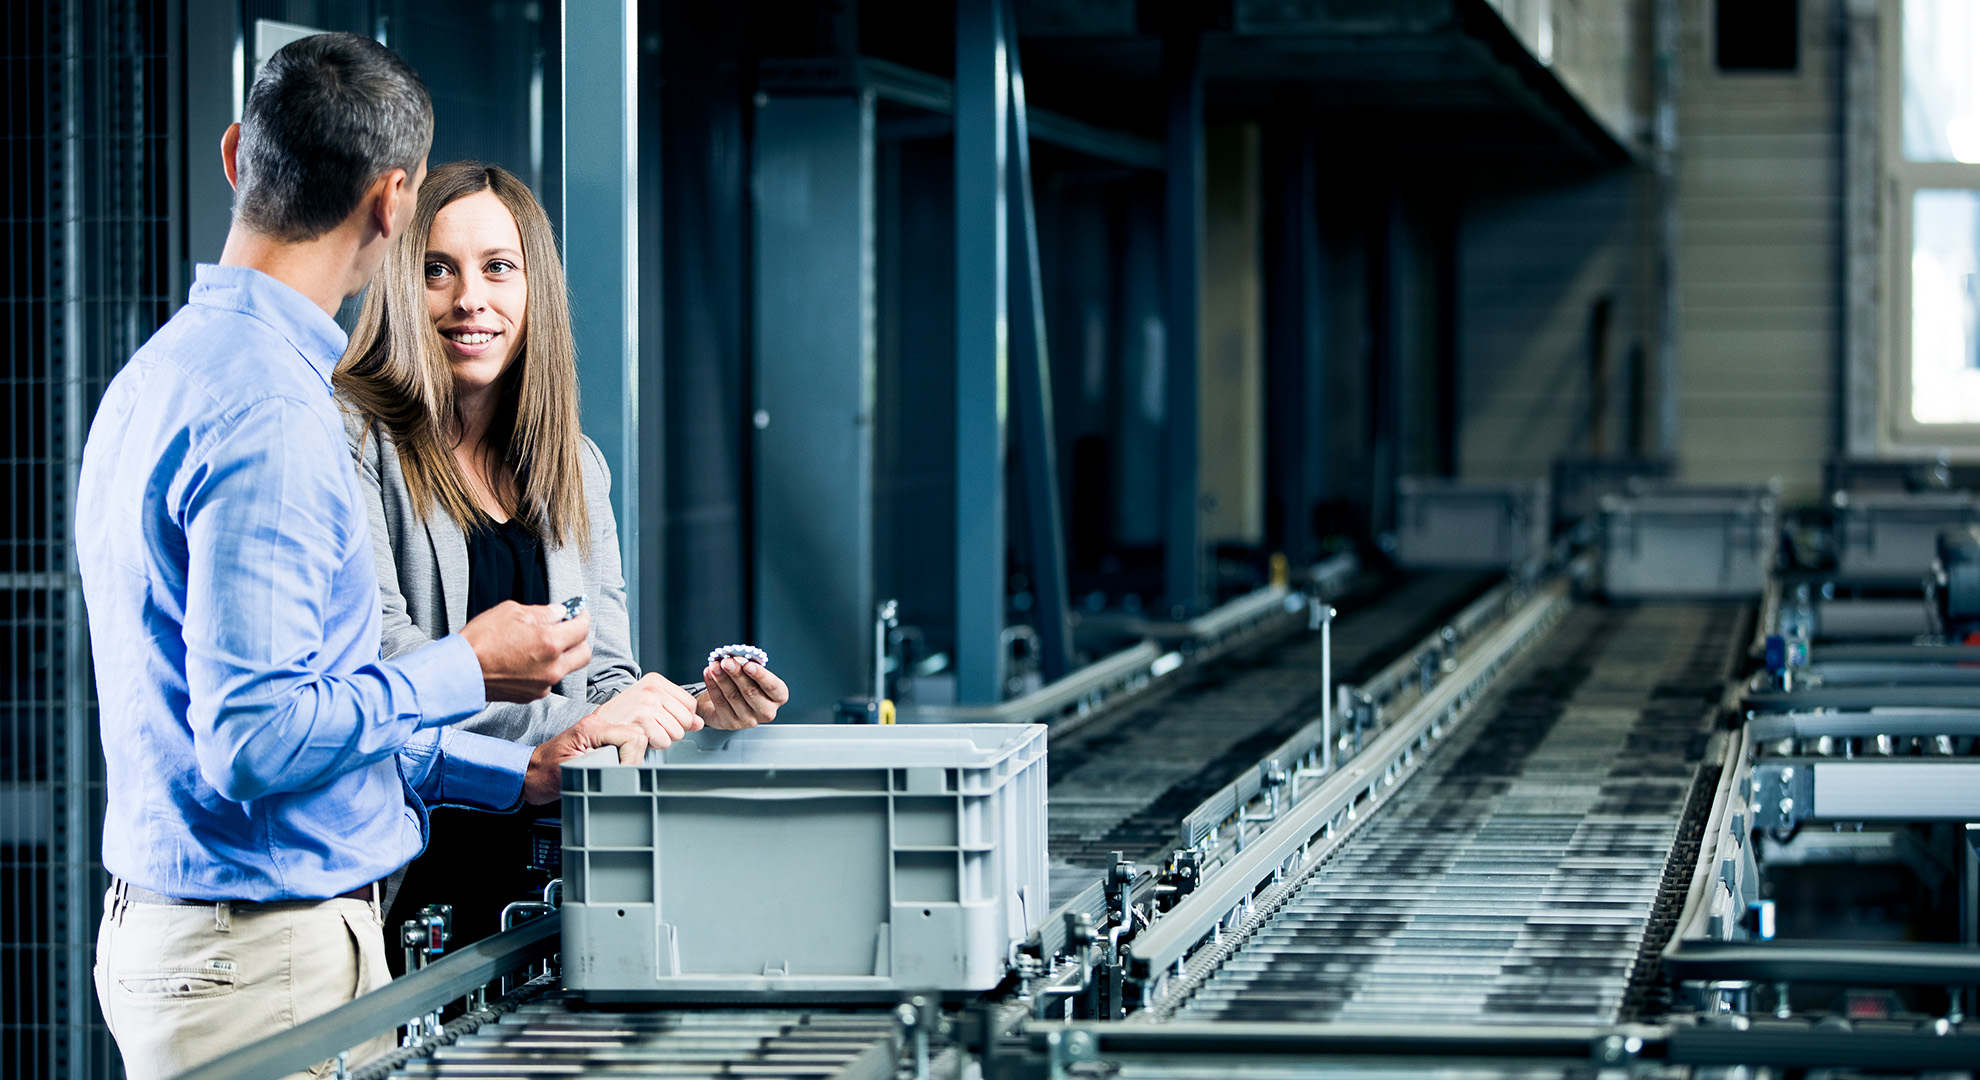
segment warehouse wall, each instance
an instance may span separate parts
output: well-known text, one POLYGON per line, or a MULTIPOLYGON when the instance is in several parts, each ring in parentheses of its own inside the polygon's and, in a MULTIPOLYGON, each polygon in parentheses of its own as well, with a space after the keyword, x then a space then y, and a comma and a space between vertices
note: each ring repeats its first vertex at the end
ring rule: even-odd
POLYGON ((1819 497, 1822 466, 1836 444, 1840 310, 1839 234, 1841 205, 1840 81, 1834 0, 1802 0, 1799 70, 1786 73, 1718 72, 1714 66, 1711 0, 1685 0, 1679 120, 1680 296, 1678 450, 1680 477, 1697 482, 1743 482, 1781 476, 1791 502, 1819 497))
POLYGON ((1643 451, 1646 359, 1649 355, 1644 231, 1651 184, 1644 173, 1620 169, 1560 185, 1487 188, 1468 195, 1462 211, 1458 246, 1459 292, 1458 472, 1468 478, 1544 477, 1559 456, 1626 455, 1643 451))

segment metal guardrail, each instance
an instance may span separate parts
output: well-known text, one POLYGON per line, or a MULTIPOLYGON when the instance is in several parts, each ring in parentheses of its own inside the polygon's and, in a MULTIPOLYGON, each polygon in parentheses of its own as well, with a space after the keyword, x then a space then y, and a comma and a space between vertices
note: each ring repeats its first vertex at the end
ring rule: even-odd
POLYGON ((275 1034, 181 1074, 178 1080, 264 1080, 308 1069, 404 1023, 407 1018, 431 1013, 501 978, 521 972, 531 964, 554 955, 560 942, 561 918, 555 912, 467 946, 419 970, 289 1030, 275 1034))
POLYGON ((1163 649, 1162 640, 1208 647, 1269 621, 1291 616, 1305 609, 1309 601, 1304 592, 1273 584, 1249 593, 1195 619, 1173 622, 1137 619, 1123 620, 1112 629, 1145 639, 1028 693, 993 705, 921 705, 900 710, 901 723, 1027 723, 1048 721, 1070 709, 1098 704, 1104 696, 1124 690, 1135 691, 1181 668, 1186 660, 1182 651, 1163 649))
POLYGON ((1165 652, 1153 641, 1144 641, 1095 662, 1026 694, 992 705, 970 706, 922 706, 901 709, 901 723, 1028 723, 1050 718, 1089 699, 1161 677, 1153 670, 1165 652))
POLYGON ((1565 581, 1545 587, 1366 748, 1280 815, 1276 823, 1165 915, 1136 937, 1129 949, 1130 974, 1139 980, 1164 979, 1166 970, 1189 955, 1234 910, 1248 905, 1262 884, 1281 877, 1295 881, 1322 862, 1353 817, 1361 820, 1427 760, 1429 747, 1453 731, 1491 679, 1562 612, 1569 603, 1565 581))

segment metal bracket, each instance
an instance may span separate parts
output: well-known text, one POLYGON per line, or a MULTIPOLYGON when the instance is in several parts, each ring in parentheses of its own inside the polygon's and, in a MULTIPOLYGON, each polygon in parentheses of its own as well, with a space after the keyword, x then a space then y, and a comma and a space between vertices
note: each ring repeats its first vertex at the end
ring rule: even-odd
POLYGON ((1754 764, 1751 784, 1754 827, 1771 830, 1792 828, 1812 813, 1814 789, 1812 769, 1794 764, 1772 764, 1762 761, 1754 764))

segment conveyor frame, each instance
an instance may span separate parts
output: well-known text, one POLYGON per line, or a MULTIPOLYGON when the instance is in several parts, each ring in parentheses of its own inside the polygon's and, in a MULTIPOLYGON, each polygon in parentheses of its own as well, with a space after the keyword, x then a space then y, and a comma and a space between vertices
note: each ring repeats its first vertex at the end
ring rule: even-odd
POLYGON ((1205 939, 1218 932, 1218 945, 1192 963, 1206 973, 1216 965, 1227 941, 1231 947, 1298 882, 1319 867, 1347 835, 1426 761, 1437 746, 1462 723, 1484 689, 1499 672, 1556 621, 1569 603, 1567 582, 1559 579, 1538 589, 1516 613, 1374 741, 1286 811, 1239 854, 1133 941, 1128 953, 1129 976, 1148 984, 1150 1012, 1160 1015, 1165 1001, 1172 1005, 1186 986, 1167 986, 1170 968, 1189 957, 1205 939), (1219 927, 1240 910, 1245 926, 1226 939, 1219 927))

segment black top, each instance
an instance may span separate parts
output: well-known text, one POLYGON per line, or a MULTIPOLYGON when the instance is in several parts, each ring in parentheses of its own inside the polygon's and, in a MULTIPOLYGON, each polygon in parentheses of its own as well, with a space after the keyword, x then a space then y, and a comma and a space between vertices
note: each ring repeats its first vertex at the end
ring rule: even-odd
MULTIPOLYGON (((391 902, 387 925, 397 927, 427 904, 444 903, 455 907, 451 951, 495 933, 499 928, 499 912, 508 902, 538 897, 548 875, 527 869, 534 821, 557 816, 560 807, 554 803, 541 807, 523 806, 518 814, 502 815, 439 805, 429 811, 428 848, 407 869, 391 902)), ((469 586, 467 615, 470 619, 507 599, 534 606, 549 603, 547 574, 541 540, 513 518, 505 523, 468 530, 469 586)), ((402 951, 394 948, 387 953, 393 973, 401 976, 402 951)))
POLYGON ((512 600, 525 605, 543 605, 549 603, 547 575, 541 543, 537 536, 515 518, 506 522, 468 530, 469 584, 467 618, 471 619, 506 600, 512 600))

